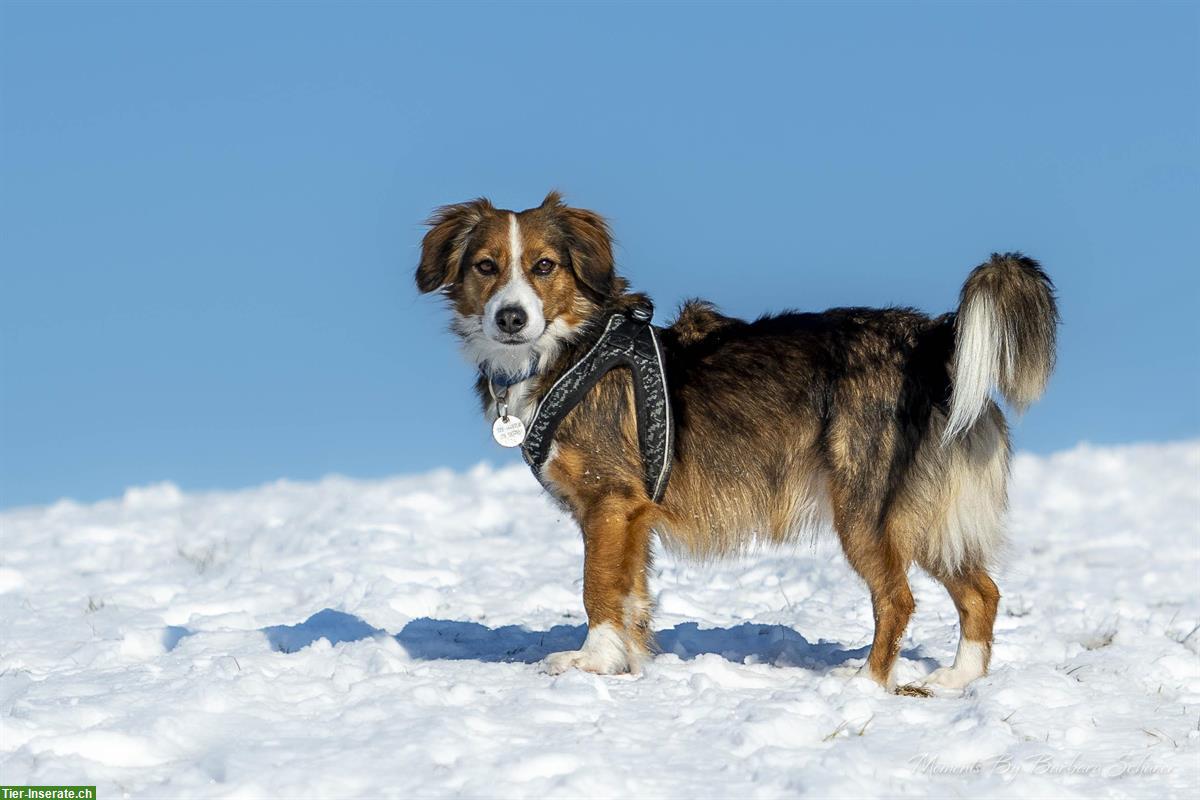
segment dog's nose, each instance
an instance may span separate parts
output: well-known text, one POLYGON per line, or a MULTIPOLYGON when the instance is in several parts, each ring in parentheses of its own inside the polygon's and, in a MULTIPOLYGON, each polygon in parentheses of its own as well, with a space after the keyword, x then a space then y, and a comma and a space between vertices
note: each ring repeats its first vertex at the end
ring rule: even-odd
POLYGON ((506 334, 515 334, 522 330, 525 326, 527 322, 527 316, 525 311, 519 306, 511 305, 513 306, 506 306, 498 310, 496 314, 496 322, 499 329, 506 334))

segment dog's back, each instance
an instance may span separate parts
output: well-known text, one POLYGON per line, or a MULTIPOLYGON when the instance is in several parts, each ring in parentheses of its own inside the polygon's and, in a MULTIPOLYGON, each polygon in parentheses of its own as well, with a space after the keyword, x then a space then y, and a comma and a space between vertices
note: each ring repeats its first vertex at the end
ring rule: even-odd
POLYGON ((1040 395, 1052 367, 1056 318, 1052 287, 1036 262, 1020 256, 997 256, 974 271, 965 283, 959 312, 933 318, 909 309, 846 308, 817 313, 788 313, 746 322, 721 315, 706 302, 688 302, 665 334, 679 442, 686 455, 673 479, 680 507, 709 509, 693 529, 678 544, 701 554, 735 548, 749 536, 774 541, 786 539, 821 521, 810 512, 819 498, 800 503, 796 520, 781 514, 746 525, 727 518, 743 505, 759 518, 763 509, 779 509, 784 498, 822 493, 845 495, 853 507, 842 510, 866 525, 883 525, 890 515, 912 517, 930 535, 914 536, 913 551, 941 572, 954 572, 969 562, 985 565, 998 539, 982 531, 998 527, 985 521, 983 507, 1002 506, 1008 435, 1002 414, 989 397, 997 385, 1014 406, 1023 407, 1040 395), (828 487, 812 485, 799 492, 789 474, 822 472, 828 487), (998 502, 965 501, 985 488, 998 502), (742 493, 765 495, 738 501, 742 493), (941 523, 928 510, 941 509, 941 523))

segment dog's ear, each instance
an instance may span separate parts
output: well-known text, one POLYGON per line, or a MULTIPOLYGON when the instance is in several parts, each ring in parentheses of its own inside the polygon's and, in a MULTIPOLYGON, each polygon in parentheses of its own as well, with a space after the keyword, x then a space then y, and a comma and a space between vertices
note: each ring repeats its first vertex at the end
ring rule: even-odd
POLYGON ((452 284, 459 280, 464 249, 471 233, 493 206, 487 198, 480 198, 469 202, 449 205, 437 209, 427 222, 431 229, 423 237, 421 258, 416 273, 416 283, 421 293, 428 293, 452 284))
POLYGON ((567 207, 557 192, 551 192, 543 202, 542 207, 554 207, 562 214, 565 224, 572 270, 579 281, 603 299, 614 295, 615 282, 614 263, 611 232, 604 218, 589 210, 567 207))

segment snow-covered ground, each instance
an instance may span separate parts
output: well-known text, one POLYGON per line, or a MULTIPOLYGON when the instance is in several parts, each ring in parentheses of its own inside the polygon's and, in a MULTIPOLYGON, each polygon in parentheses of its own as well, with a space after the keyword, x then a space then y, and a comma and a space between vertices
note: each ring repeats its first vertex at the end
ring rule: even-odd
MULTIPOLYGON (((656 572, 660 654, 638 677, 545 676, 536 663, 549 652, 576 647, 585 634, 580 596, 582 547, 573 523, 550 505, 523 466, 367 481, 282 482, 239 492, 184 494, 169 484, 129 490, 121 500, 14 510, 0 516, 0 784, 98 784, 101 797, 621 797, 942 796, 1195 797, 1200 779, 1200 441, 1168 445, 1078 449, 1049 457, 1018 456, 1012 485, 1011 554, 999 581, 1003 594, 992 673, 959 696, 900 697, 834 670, 862 663, 872 629, 868 595, 830 542, 700 567, 661 557, 656 572)), ((918 610, 904 645, 900 680, 915 678, 952 657, 957 637, 954 609, 939 585, 914 573, 918 610)))

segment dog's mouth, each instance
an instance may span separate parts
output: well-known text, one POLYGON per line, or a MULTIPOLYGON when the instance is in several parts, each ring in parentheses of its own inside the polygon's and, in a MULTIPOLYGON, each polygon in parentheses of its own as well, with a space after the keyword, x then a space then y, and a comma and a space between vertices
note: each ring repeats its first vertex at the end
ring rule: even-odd
POLYGON ((548 329, 549 325, 545 325, 536 335, 532 335, 529 327, 523 330, 510 333, 499 331, 485 331, 487 336, 492 342, 509 347, 515 347, 535 345, 541 339, 548 329))
POLYGON ((497 343, 509 346, 520 346, 532 344, 536 339, 523 337, 518 335, 503 335, 492 339, 497 343))

